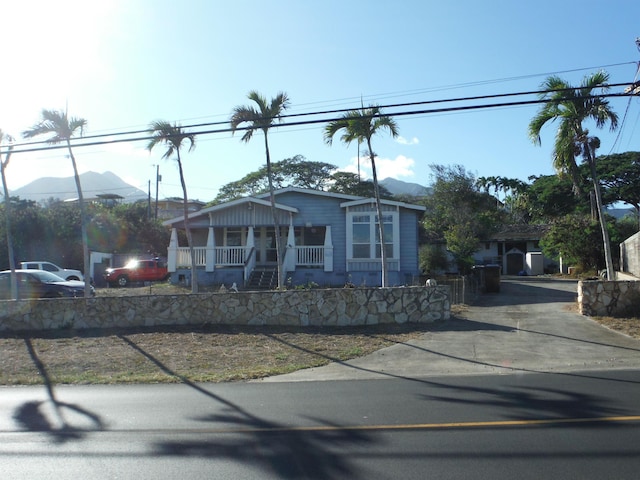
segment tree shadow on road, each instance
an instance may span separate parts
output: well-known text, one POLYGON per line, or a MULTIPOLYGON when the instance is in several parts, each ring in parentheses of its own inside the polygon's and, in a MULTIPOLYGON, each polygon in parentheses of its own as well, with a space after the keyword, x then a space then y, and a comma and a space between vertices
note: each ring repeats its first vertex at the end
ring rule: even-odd
POLYGON ((30 338, 25 338, 24 341, 30 356, 42 378, 48 395, 48 402, 42 401, 30 401, 23 404, 16 410, 13 416, 14 420, 27 431, 47 433, 56 443, 63 443, 74 440, 80 440, 89 432, 103 430, 103 422, 99 416, 80 406, 58 400, 55 393, 51 379, 45 366, 38 356, 30 338), (74 425, 74 421, 68 419, 69 414, 74 417, 81 417, 83 423, 88 425, 82 427, 74 425))
POLYGON ((222 406, 222 412, 196 419, 216 426, 206 430, 212 433, 211 439, 199 440, 167 440, 156 442, 154 454, 162 456, 190 456, 208 458, 224 458, 242 463, 262 471, 270 471, 282 478, 291 479, 303 478, 316 479, 329 479, 356 478, 356 472, 341 452, 349 445, 367 445, 374 441, 367 433, 335 427, 328 422, 317 421, 322 427, 309 428, 293 427, 264 419, 240 406, 193 382, 168 367, 150 353, 125 336, 119 335, 122 341, 145 357, 166 374, 175 378, 185 385, 206 396, 222 406))
POLYGON ((610 406, 610 399, 596 393, 607 387, 601 382, 607 378, 592 378, 587 391, 580 391, 576 388, 571 388, 561 381, 562 386, 536 385, 537 378, 529 377, 519 377, 514 383, 508 378, 500 377, 500 387, 479 386, 471 382, 429 380, 425 379, 423 383, 436 391, 448 392, 448 394, 440 393, 426 393, 422 395, 423 399, 430 402, 441 402, 452 408, 458 404, 464 408, 468 406, 475 408, 484 405, 496 409, 506 418, 517 420, 556 420, 576 419, 575 425, 589 425, 588 420, 602 420, 602 424, 607 426, 620 425, 608 420, 627 415, 637 415, 637 411, 631 411, 623 408, 610 406))

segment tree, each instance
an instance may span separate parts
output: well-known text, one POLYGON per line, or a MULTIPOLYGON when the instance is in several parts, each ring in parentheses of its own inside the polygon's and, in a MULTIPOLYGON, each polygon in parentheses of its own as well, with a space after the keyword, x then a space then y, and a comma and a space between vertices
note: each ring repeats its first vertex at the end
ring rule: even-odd
POLYGON ((381 255, 382 287, 387 287, 387 268, 386 259, 387 255, 385 246, 384 223, 382 214, 381 199, 377 175, 375 160, 376 155, 372 149, 371 140, 374 135, 385 129, 395 138, 398 134, 398 128, 396 122, 389 116, 383 115, 379 106, 373 104, 368 107, 349 111, 341 118, 331 122, 325 127, 324 134, 325 143, 332 145, 333 137, 340 131, 344 131, 340 139, 347 145, 356 140, 359 144, 366 142, 368 150, 368 155, 371 163, 377 219, 381 255))
POLYGON ((10 278, 11 298, 18 299, 17 284, 17 279, 15 273, 16 266, 11 229, 11 202, 6 180, 6 169, 10 161, 13 146, 11 144, 13 137, 4 133, 0 128, 0 143, 9 142, 4 159, 0 156, 0 167, 5 204, 5 222, 7 246, 9 262, 11 273, 10 278))
MULTIPOLYGON (((375 195, 374 182, 366 180, 361 180, 357 174, 349 172, 339 171, 331 175, 331 181, 332 183, 328 190, 329 192, 366 197, 371 197, 375 195)), ((392 198, 393 196, 389 190, 382 185, 378 186, 381 198, 392 198)))
POLYGON ((284 277, 282 257, 280 231, 275 201, 273 175, 268 140, 268 131, 281 116, 283 111, 289 106, 289 99, 285 92, 278 93, 269 103, 264 96, 260 95, 257 91, 251 91, 248 95, 249 100, 253 101, 256 105, 240 106, 234 108, 230 121, 230 125, 233 133, 243 124, 248 124, 241 139, 244 143, 250 141, 255 130, 263 130, 268 184, 270 196, 271 210, 273 219, 276 250, 278 281, 278 289, 284 288, 284 277))
MULTIPOLYGON (((337 166, 328 163, 308 161, 301 155, 295 155, 294 157, 271 163, 272 181, 274 189, 289 187, 294 187, 319 190, 325 190, 332 178, 332 172, 336 170, 337 166)), ((241 179, 222 186, 213 203, 220 203, 242 197, 261 194, 269 191, 268 174, 266 165, 257 170, 248 174, 241 179)))
POLYGON ((597 270, 603 267, 603 246, 600 240, 599 222, 594 220, 587 214, 574 213, 555 219, 551 224, 549 229, 539 242, 545 256, 549 258, 557 258, 562 257, 564 263, 576 265, 581 271, 597 270))
MULTIPOLYGON (((85 128, 87 123, 86 119, 73 117, 69 118, 66 111, 51 110, 43 109, 41 113, 41 121, 33 126, 32 128, 23 132, 23 138, 32 138, 44 135, 52 135, 45 141, 50 144, 54 144, 65 143, 72 163, 78 198, 80 213, 81 232, 83 255, 83 269, 85 277, 88 277, 90 273, 90 261, 87 231, 87 227, 86 210, 79 176, 76 162, 71 145, 71 139, 78 131, 81 137, 85 128)), ((90 285, 90 281, 85 281, 85 287, 84 294, 85 298, 89 298, 91 294, 90 285)))
POLYGON ((541 87, 546 91, 539 95, 546 102, 529 124, 529 137, 537 145, 541 144, 540 132, 543 126, 549 122, 559 120, 553 154, 553 166, 559 173, 570 174, 575 186, 579 187, 578 169, 575 156, 581 156, 589 167, 595 195, 603 242, 608 280, 612 280, 615 276, 599 181, 596 173, 595 152, 600 145, 599 138, 589 135, 589 130, 583 127, 583 123, 588 120, 593 120, 597 128, 603 128, 608 122, 612 131, 617 128, 618 118, 615 112, 610 108, 609 103, 604 97, 591 94, 597 89, 604 93, 609 89, 607 84, 609 76, 606 72, 601 71, 585 77, 580 86, 575 88, 557 76, 548 77, 541 87))
POLYGON ((596 159, 596 169, 601 183, 604 188, 603 194, 604 202, 608 204, 620 201, 628 204, 634 207, 637 219, 640 220, 640 152, 625 152, 625 153, 600 156, 596 159))
POLYGON ((150 127, 152 134, 152 139, 147 143, 147 148, 150 152, 158 145, 165 145, 167 148, 161 159, 169 159, 175 152, 183 194, 183 219, 191 260, 191 281, 192 293, 198 293, 198 279, 195 253, 192 236, 189 224, 188 211, 188 196, 186 184, 184 176, 180 151, 185 141, 189 141, 189 153, 195 148, 195 134, 183 131, 180 125, 161 120, 151 122, 150 127))
POLYGON ((425 198, 426 213, 423 222, 427 237, 433 242, 446 241, 447 248, 452 254, 460 272, 465 274, 473 264, 473 255, 478 249, 479 243, 493 233, 499 225, 503 224, 507 217, 506 211, 495 208, 495 198, 482 190, 474 175, 466 171, 462 165, 447 166, 437 165, 430 165, 434 178, 432 195, 425 198))
POLYGON ((524 207, 527 211, 528 217, 534 222, 547 222, 557 218, 577 212, 586 213, 589 207, 588 202, 584 195, 575 195, 572 182, 567 176, 549 175, 528 177, 532 181, 526 192, 526 199, 524 207))
POLYGON ((170 239, 170 232, 166 227, 162 225, 162 221, 154 218, 149 218, 147 206, 146 202, 138 202, 131 204, 124 204, 117 205, 111 209, 114 219, 124 232, 123 247, 128 251, 138 251, 142 253, 156 254, 162 251, 166 251, 166 247, 169 243, 170 239))
POLYGON ((443 245, 437 244, 425 244, 420 247, 419 254, 419 264, 422 271, 427 274, 434 274, 443 272, 448 270, 449 264, 449 259, 446 250, 443 245))

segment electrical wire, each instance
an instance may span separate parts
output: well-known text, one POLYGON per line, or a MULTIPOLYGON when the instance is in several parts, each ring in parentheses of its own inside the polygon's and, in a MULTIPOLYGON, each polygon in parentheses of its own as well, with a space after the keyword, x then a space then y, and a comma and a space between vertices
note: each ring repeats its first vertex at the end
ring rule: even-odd
MULTIPOLYGON (((506 102, 416 110, 408 110, 374 115, 370 117, 389 116, 423 115, 450 112, 458 112, 489 108, 499 108, 530 105, 550 102, 548 98, 540 98, 536 100, 526 100, 514 102, 506 102)), ((73 148, 129 142, 147 141, 153 138, 149 130, 137 130, 133 131, 96 135, 71 139, 71 144, 73 148), (106 137, 108 140, 87 141, 106 137), (123 135, 127 138, 110 138, 123 135), (147 134, 143 136, 129 136, 147 134)), ((519 96, 540 95, 557 92, 577 90, 574 88, 553 90, 541 90, 521 92, 443 99, 382 105, 379 109, 390 109, 443 103, 486 100, 519 96)), ((48 143, 44 142, 12 143, 12 154, 55 150, 68 148, 66 144, 58 144, 32 148, 33 145, 48 143)), ((281 128, 295 126, 327 123, 342 119, 339 117, 324 118, 289 122, 282 122, 272 126, 281 128)), ((278 119, 295 118, 307 116, 331 115, 349 112, 355 110, 351 108, 282 115, 278 119)), ((216 129, 203 130, 190 132, 194 135, 206 135, 251 130, 252 126, 233 128, 228 127, 216 129)), ((607 93, 585 97, 573 97, 573 99, 588 98, 604 98, 634 96, 633 92, 607 93)), ((222 125, 227 125, 228 121, 223 122, 210 122, 188 125, 181 128, 189 129, 222 125)), ((608 87, 628 86, 628 83, 608 84, 608 87)), ((4 149, 0 149, 0 154, 5 154, 8 150, 5 144, 4 149)))

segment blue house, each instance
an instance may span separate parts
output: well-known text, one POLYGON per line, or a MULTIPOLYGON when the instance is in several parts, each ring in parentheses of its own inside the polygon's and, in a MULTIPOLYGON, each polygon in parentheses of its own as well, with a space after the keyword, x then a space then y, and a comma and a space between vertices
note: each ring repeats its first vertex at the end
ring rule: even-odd
MULTIPOLYGON (((380 244, 378 240, 374 199, 328 192, 290 187, 274 192, 280 233, 285 283, 291 287, 316 284, 321 287, 353 285, 380 286, 381 282, 380 244)), ((239 288, 274 288, 277 284, 277 261, 274 223, 268 194, 242 198, 202 209, 189 215, 189 223, 195 248, 198 282, 202 285, 235 285, 239 288)), ((406 285, 420 272, 418 258, 418 225, 426 207, 382 199, 388 272, 388 285, 406 285)), ((172 231, 168 254, 168 266, 173 282, 189 283, 191 278, 191 259, 186 241, 180 246, 178 232, 184 229, 183 217, 178 217, 164 222, 172 231)))

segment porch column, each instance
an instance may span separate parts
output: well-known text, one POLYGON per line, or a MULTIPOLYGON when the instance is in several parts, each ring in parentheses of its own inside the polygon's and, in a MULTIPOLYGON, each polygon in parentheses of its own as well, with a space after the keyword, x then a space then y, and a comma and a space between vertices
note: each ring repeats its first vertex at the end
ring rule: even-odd
POLYGON ((332 241, 331 226, 327 224, 325 233, 324 250, 324 272, 333 272, 333 246, 332 241))
POLYGON ((256 260, 256 254, 255 250, 250 258, 249 256, 254 248, 255 247, 254 228, 251 224, 248 228, 247 236, 245 244, 245 248, 244 263, 245 263, 243 276, 244 284, 248 281, 249 277, 255 266, 256 260))
POLYGON ((254 225, 253 227, 252 225, 248 227, 247 236, 245 244, 248 250, 249 250, 255 246, 255 242, 254 225))
POLYGON ((507 273, 507 261, 506 242, 502 242, 502 253, 503 251, 502 260, 502 275, 506 275, 507 273))
POLYGON ((294 228, 292 222, 292 216, 290 216, 290 223, 288 229, 288 233, 286 249, 285 257, 284 270, 285 272, 295 271, 297 262, 297 258, 295 244, 295 237, 294 228))
POLYGON ((213 272, 215 269, 215 243, 214 230, 211 225, 208 230, 208 237, 207 242, 206 249, 205 272, 213 272))
POLYGON ((177 232, 175 228, 172 228, 171 232, 170 241, 168 248, 167 255, 167 264, 168 272, 176 272, 177 257, 178 241, 177 232))

